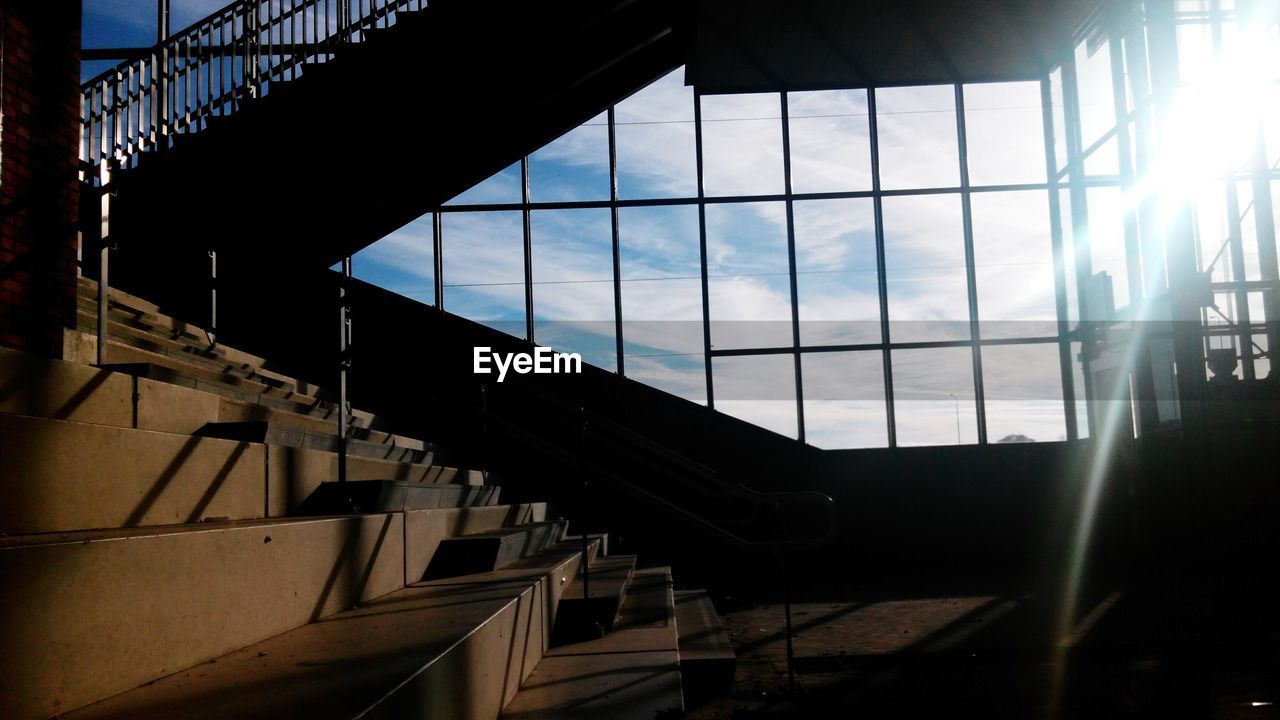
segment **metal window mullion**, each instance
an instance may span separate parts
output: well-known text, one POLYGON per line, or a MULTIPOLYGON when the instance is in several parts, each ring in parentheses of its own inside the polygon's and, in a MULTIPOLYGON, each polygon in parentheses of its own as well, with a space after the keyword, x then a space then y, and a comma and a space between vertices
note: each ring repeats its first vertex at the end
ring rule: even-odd
POLYGON ((615 118, 615 108, 611 105, 607 111, 607 124, 609 157, 610 207, 612 242, 612 270, 615 323, 616 371, 619 376, 625 377, 624 347, 620 261, 620 236, 618 198, 617 162, 615 118))
POLYGON ((891 341, 888 309, 885 243, 879 161, 878 128, 875 93, 875 88, 867 88, 867 98, 873 208, 878 295, 882 342, 885 346, 882 351, 883 385, 886 408, 887 440, 890 448, 897 446, 896 421, 891 352, 889 345, 891 341))
POLYGON ((695 155, 698 208, 699 240, 704 360, 707 408, 714 409, 714 390, 711 345, 711 334, 709 302, 708 264, 703 149, 701 111, 701 92, 695 88, 694 102, 695 155))
POLYGON ((529 170, 528 156, 522 156, 520 162, 522 193, 522 208, 524 283, 526 338, 531 344, 535 342, 532 252, 529 170))
POLYGON ((1088 281, 1092 274, 1091 265, 1092 248, 1088 238, 1087 198, 1083 181, 1083 162, 1080 150, 1079 110, 1073 54, 1068 52, 1061 66, 1066 144, 1068 156, 1068 185, 1071 202, 1073 260, 1075 264, 1076 293, 1080 323, 1082 376, 1084 381, 1086 422, 1091 437, 1096 427, 1095 398, 1089 356, 1091 340, 1090 319, 1087 296, 1088 281), (1082 245, 1087 252, 1079 252, 1082 245))
POLYGON ((972 213, 967 164, 967 145, 963 85, 955 84, 955 107, 960 171, 964 245, 970 330, 977 429, 977 443, 987 444, 984 388, 981 355, 981 338, 977 298, 976 267, 972 223, 972 213))
POLYGON ((782 152, 784 179, 785 209, 789 282, 790 286, 790 314, 792 326, 792 342, 794 369, 795 398, 797 418, 797 438, 800 443, 805 442, 805 434, 803 377, 800 348, 800 333, 798 309, 798 284, 792 187, 789 126, 789 106, 786 92, 779 92, 780 104, 782 139, 782 152))
MULTIPOLYGON (((1055 309, 1057 318, 1060 377, 1067 441, 1078 441, 1078 432, 1075 399, 1074 376, 1072 369, 1068 299, 1066 280, 1066 258, 1064 254, 1060 201, 1056 173, 1049 170, 1049 211, 1051 244, 1054 268, 1055 309)), ((1056 168, 1056 154, 1053 119, 1052 93, 1048 77, 1041 79, 1041 99, 1043 135, 1045 150, 1046 168, 1056 168)))
POLYGON ((444 286, 443 269, 443 257, 442 248, 443 244, 442 215, 438 210, 433 213, 432 229, 433 235, 433 261, 435 281, 434 289, 434 300, 438 310, 444 310, 444 299, 443 290, 444 286))
MULTIPOLYGON (((1115 132, 1119 165, 1119 179, 1122 190, 1127 193, 1136 182, 1132 162, 1132 139, 1129 134, 1129 117, 1125 84, 1123 45, 1114 33, 1108 33, 1108 39, 1113 103, 1116 120, 1115 132)), ((1129 288, 1129 303, 1131 307, 1145 298, 1142 256, 1139 243, 1138 206, 1130 202, 1124 213, 1124 239, 1126 258, 1126 275, 1129 288)))

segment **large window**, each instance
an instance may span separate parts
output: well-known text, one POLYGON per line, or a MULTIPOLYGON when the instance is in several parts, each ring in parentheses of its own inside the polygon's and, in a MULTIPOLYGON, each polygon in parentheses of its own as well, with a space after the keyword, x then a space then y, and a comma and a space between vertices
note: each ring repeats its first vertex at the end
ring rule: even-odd
MULTIPOLYGON (((1099 212, 1073 216, 1069 189, 1055 176, 1069 165, 1054 148, 1069 146, 1061 137, 1045 138, 1046 114, 1065 112, 1041 101, 1075 93, 1075 75, 1059 71, 1042 81, 700 96, 684 85, 677 70, 440 208, 441 279, 424 274, 422 283, 441 282, 445 309, 561 349, 583 353, 587 361, 790 437, 830 449, 967 443, 1052 441, 1084 435, 1075 331, 1076 309, 1074 246, 1125 285, 1125 213, 1104 182, 1082 194, 1099 212), (1082 221, 1080 238, 1052 223, 1082 221)), ((413 262, 436 262, 414 226, 385 240, 388 255, 416 251, 413 262)), ((1087 129, 1098 148, 1116 137, 1116 114, 1094 108, 1087 129)), ((389 271, 382 284, 393 290, 412 287, 389 271)))

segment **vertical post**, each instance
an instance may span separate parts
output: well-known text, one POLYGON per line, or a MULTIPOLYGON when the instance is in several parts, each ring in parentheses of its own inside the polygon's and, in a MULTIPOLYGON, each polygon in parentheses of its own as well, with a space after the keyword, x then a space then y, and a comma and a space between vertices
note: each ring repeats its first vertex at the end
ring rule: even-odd
POLYGON ((872 179, 879 317, 881 326, 882 360, 888 448, 897 447, 895 405, 893 387, 892 360, 889 345, 891 338, 888 310, 887 275, 885 252, 885 238, 883 222, 883 210, 879 166, 878 126, 875 89, 870 87, 866 90, 870 145, 870 156, 872 179))
POLYGON ((209 327, 207 333, 210 348, 216 347, 217 339, 217 251, 212 249, 207 252, 210 259, 210 314, 209 327))
POLYGON ((580 529, 581 547, 581 562, 584 606, 591 608, 590 597, 589 540, 585 521, 590 485, 585 454, 586 450, 586 440, 587 424, 585 408, 580 407, 580 439, 579 462, 582 485, 582 497, 580 505, 580 519, 583 525, 580 529))
POLYGON ((157 0, 157 44, 163 43, 169 39, 171 27, 170 20, 170 0, 157 0))
POLYGON ((613 283, 615 326, 616 369, 619 376, 625 377, 624 344, 622 308, 620 261, 620 236, 618 198, 615 110, 614 106, 610 106, 607 112, 607 120, 609 155, 610 189, 610 204, 612 243, 613 283))
POLYGON ((803 375, 801 355, 799 350, 801 343, 800 329, 797 268, 791 157, 790 148, 789 109, 787 92, 780 92, 780 110, 784 175, 785 209, 787 240, 788 268, 790 291, 790 319, 792 327, 791 335, 793 358, 798 442, 804 443, 806 438, 804 404, 803 375))
POLYGON ((481 396, 481 471, 485 484, 488 484, 489 463, 488 460, 488 429, 487 406, 487 385, 482 383, 480 387, 481 396))
POLYGON ((786 655, 788 682, 788 693, 795 694, 793 633, 791 599, 787 558, 786 521, 781 502, 775 502, 774 509, 777 516, 778 528, 778 545, 784 608, 786 655))
MULTIPOLYGON (((985 404, 981 350, 981 326, 979 320, 978 298, 976 283, 976 260, 973 231, 971 194, 967 158, 967 133, 963 85, 957 83, 954 89, 957 130, 963 225, 970 333, 972 344, 973 377, 975 398, 977 441, 980 445, 988 442, 986 427, 985 404)), ((957 444, 961 444, 957 412, 958 437, 957 444)))
POLYGON ((338 467, 338 482, 347 482, 347 447, 349 416, 347 393, 348 389, 348 377, 351 363, 350 348, 351 331, 350 314, 350 304, 347 281, 352 277, 352 258, 348 256, 342 259, 342 279, 339 290, 340 340, 339 373, 338 467))
POLYGON ((530 178, 528 156, 523 156, 520 161, 522 197, 522 215, 524 287, 525 315, 526 326, 525 331, 526 338, 530 344, 535 343, 534 302, 533 287, 531 213, 530 208, 531 198, 529 176, 530 178))
POLYGON ((109 260, 111 244, 110 229, 111 182, 117 161, 113 158, 102 164, 100 180, 100 206, 101 210, 98 293, 97 342, 96 362, 101 368, 106 362, 106 354, 108 342, 108 318, 109 260))

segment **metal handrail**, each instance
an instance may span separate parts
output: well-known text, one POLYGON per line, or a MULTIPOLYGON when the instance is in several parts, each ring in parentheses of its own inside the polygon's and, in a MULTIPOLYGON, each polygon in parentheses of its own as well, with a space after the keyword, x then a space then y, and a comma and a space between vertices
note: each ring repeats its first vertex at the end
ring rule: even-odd
MULTIPOLYGON (((467 413, 478 416, 486 423, 485 433, 491 423, 511 434, 566 462, 581 463, 594 477, 606 480, 609 484, 631 497, 658 508, 674 519, 744 552, 778 553, 778 539, 752 540, 741 537, 717 523, 647 489, 588 459, 563 448, 531 432, 521 425, 496 415, 491 409, 479 410, 433 381, 402 369, 391 363, 382 367, 417 384, 428 386, 435 397, 446 399, 467 413)), ((786 544, 790 550, 817 549, 829 545, 838 535, 839 522, 835 502, 828 495, 815 491, 791 491, 763 492, 719 478, 726 491, 736 493, 761 511, 771 509, 778 513, 780 522, 785 521, 781 514, 790 500, 802 498, 819 507, 825 516, 824 531, 816 536, 799 539, 789 538, 786 544)), ((651 440, 655 447, 664 447, 651 440)))
POLYGON ((101 184, 113 161, 122 169, 135 165, 140 154, 158 147, 168 147, 177 135, 205 130, 212 118, 231 116, 248 100, 267 94, 274 83, 293 80, 305 73, 305 64, 329 61, 340 46, 362 41, 370 30, 393 26, 402 12, 423 10, 428 0, 237 0, 150 48, 149 52, 122 62, 82 84, 81 123, 81 179, 101 184))

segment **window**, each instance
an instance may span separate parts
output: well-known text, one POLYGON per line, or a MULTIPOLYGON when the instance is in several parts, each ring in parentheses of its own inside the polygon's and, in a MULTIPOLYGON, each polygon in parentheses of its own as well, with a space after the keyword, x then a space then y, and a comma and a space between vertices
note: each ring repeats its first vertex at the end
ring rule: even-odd
POLYGON ((709 196, 723 196, 777 194, 784 191, 780 98, 776 93, 740 95, 710 95, 701 97, 702 137, 705 193, 709 196))
POLYGON ((881 187, 888 190, 954 187, 959 185, 959 157, 955 111, 955 91, 953 86, 926 86, 922 87, 886 88, 875 91, 881 187))

